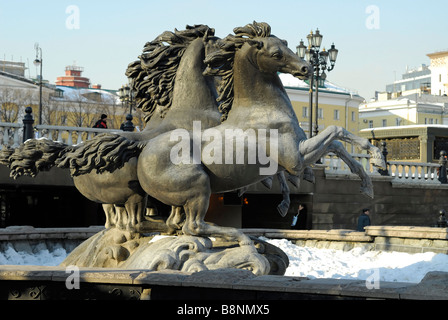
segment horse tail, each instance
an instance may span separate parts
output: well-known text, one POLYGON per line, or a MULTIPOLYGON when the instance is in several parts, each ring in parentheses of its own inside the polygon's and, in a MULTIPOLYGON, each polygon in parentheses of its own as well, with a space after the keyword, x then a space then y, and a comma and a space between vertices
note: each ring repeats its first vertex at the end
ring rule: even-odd
POLYGON ((112 172, 120 168, 133 157, 137 157, 146 145, 148 141, 134 141, 113 133, 103 133, 79 145, 62 155, 56 161, 57 166, 61 168, 70 168, 72 176, 77 176, 89 173, 95 169, 97 173, 112 172))
POLYGON ((15 179, 21 176, 29 176, 34 177, 41 171, 48 171, 55 165, 58 158, 70 149, 68 145, 45 138, 39 139, 30 139, 28 140, 17 148, 3 148, 0 152, 0 164, 7 165, 10 169, 10 176, 15 179))

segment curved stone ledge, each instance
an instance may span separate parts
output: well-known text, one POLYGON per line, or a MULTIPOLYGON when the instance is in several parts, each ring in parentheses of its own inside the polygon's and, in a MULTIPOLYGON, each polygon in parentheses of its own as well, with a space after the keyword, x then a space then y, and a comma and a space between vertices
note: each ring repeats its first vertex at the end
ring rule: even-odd
POLYGON ((0 266, 0 300, 13 299, 31 299, 53 300, 66 299, 89 299, 95 290, 99 293, 106 285, 109 289, 109 295, 102 295, 101 299, 121 299, 188 300, 204 299, 213 300, 232 300, 237 297, 251 300, 264 299, 301 299, 305 298, 330 299, 371 299, 418 300, 441 299, 448 300, 448 272, 429 272, 420 283, 380 282, 378 288, 370 288, 364 280, 312 279, 296 277, 269 275, 257 276, 246 270, 224 269, 203 271, 192 273, 170 270, 151 272, 143 270, 129 270, 106 268, 79 268, 79 289, 68 289, 66 283, 72 273, 61 267, 9 266, 0 266), (30 297, 20 293, 40 286, 42 295, 30 297), (130 295, 113 295, 118 291, 126 291, 134 293, 130 295))
POLYGON ((383 237, 397 237, 404 238, 427 239, 435 239, 448 240, 448 228, 425 227, 411 226, 370 226, 366 228, 366 235, 374 237, 380 236, 383 237))

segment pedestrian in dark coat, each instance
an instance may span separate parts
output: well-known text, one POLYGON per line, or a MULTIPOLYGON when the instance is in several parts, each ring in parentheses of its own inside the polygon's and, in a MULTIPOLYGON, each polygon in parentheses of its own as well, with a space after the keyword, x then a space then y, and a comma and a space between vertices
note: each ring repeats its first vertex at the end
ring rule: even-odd
POLYGON ((370 209, 366 209, 368 208, 362 210, 362 214, 359 216, 358 220, 357 231, 364 232, 366 226, 370 226, 371 225, 370 216, 370 209))
POLYGON ((293 216, 293 220, 291 225, 291 229, 302 230, 306 230, 307 228, 307 208, 305 204, 299 204, 298 209, 297 215, 293 216))
POLYGON ((93 127, 93 128, 97 128, 108 129, 107 124, 106 119, 107 121, 107 116, 106 114, 102 114, 100 120, 97 121, 93 127))

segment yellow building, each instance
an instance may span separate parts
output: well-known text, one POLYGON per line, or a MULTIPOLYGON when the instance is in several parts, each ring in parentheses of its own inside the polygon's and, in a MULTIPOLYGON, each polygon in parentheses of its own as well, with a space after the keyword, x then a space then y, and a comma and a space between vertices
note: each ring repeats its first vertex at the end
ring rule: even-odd
MULTIPOLYGON (((359 130, 359 116, 358 112, 360 103, 365 100, 356 93, 341 87, 336 86, 326 81, 323 86, 319 88, 318 103, 318 130, 321 131, 330 125, 335 125, 343 127, 352 133, 357 134, 359 130)), ((309 135, 309 124, 310 108, 309 103, 310 99, 308 84, 288 74, 281 74, 280 77, 288 95, 291 101, 301 127, 309 135)), ((315 122, 315 93, 313 96, 313 125, 315 122)))
POLYGON ((423 94, 413 94, 409 95, 387 100, 379 100, 367 103, 364 103, 359 106, 359 118, 360 122, 359 127, 360 130, 371 128, 393 127, 397 126, 420 125, 448 125, 448 117, 445 112, 448 106, 448 97, 423 94))

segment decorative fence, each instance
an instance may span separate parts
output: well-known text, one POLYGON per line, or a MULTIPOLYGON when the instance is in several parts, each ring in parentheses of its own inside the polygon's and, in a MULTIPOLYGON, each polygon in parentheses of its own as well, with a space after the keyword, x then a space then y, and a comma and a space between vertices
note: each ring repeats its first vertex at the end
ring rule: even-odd
MULTIPOLYGON (((369 163, 370 155, 366 154, 352 154, 352 157, 362 165, 365 171, 371 175, 384 176, 392 176, 396 182, 408 183, 443 184, 447 183, 446 178, 446 163, 447 161, 444 155, 440 159, 439 164, 433 163, 408 162, 402 161, 387 161, 387 170, 378 170, 369 163)), ((321 159, 321 163, 325 166, 326 173, 336 175, 346 175, 351 174, 350 168, 338 157, 334 153, 330 153, 321 159)))
MULTIPOLYGON (((90 139, 99 133, 110 132, 119 132, 122 130, 112 129, 100 129, 96 128, 74 127, 57 126, 47 125, 38 125, 34 127, 34 137, 38 138, 43 137, 71 145, 77 144, 90 139)), ((0 122, 0 139, 1 143, 0 150, 5 146, 14 148, 18 147, 23 141, 23 125, 16 123, 10 123, 0 122)))

